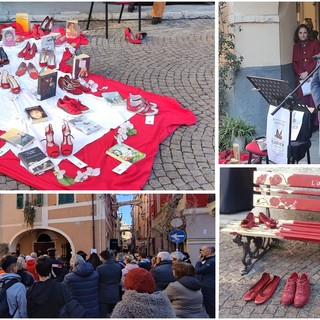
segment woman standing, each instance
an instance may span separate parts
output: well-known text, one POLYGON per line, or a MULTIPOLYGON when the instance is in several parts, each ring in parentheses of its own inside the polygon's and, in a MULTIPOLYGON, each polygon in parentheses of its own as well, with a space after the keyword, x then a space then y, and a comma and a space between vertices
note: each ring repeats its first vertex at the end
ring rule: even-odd
MULTIPOLYGON (((301 23, 296 29, 294 36, 293 58, 292 61, 293 67, 296 77, 296 85, 299 85, 300 81, 305 80, 309 74, 313 71, 317 64, 317 60, 311 58, 320 53, 320 44, 318 40, 311 40, 311 32, 307 25, 301 23)), ((314 102, 310 93, 304 96, 301 89, 298 90, 298 95, 302 100, 306 104, 311 107, 315 106, 314 102)), ((319 126, 318 120, 317 113, 315 113, 314 126, 319 126)))
POLYGON ((89 262, 85 262, 83 258, 79 255, 73 255, 70 261, 70 264, 72 268, 72 272, 71 272, 64 277, 64 281, 67 285, 72 298, 78 301, 86 311, 86 318, 99 318, 98 295, 99 275, 94 269, 93 265, 89 262))

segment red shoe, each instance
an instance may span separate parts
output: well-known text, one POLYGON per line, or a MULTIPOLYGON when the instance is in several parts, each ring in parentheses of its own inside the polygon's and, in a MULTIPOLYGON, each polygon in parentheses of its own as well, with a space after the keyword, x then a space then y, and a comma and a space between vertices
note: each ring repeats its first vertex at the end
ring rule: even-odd
POLYGON ((1 75, 1 87, 4 89, 8 89, 10 88, 10 84, 8 80, 8 78, 9 74, 7 70, 4 70, 1 75))
POLYGON ((31 32, 34 39, 38 40, 42 37, 41 36, 39 32, 39 24, 34 24, 32 29, 31 32))
POLYGON ((127 40, 131 43, 136 44, 140 44, 143 42, 139 39, 135 38, 130 28, 127 27, 125 30, 125 40, 127 40))
POLYGON ((71 134, 71 131, 67 122, 65 122, 62 127, 63 141, 61 145, 61 151, 62 155, 67 156, 71 155, 73 150, 73 144, 71 140, 71 136, 74 140, 74 138, 71 134))
POLYGON ((66 42, 67 40, 66 36, 63 36, 62 35, 58 36, 55 40, 56 47, 57 46, 59 46, 66 42))
POLYGON ((25 57, 28 53, 31 47, 30 42, 28 41, 24 48, 18 53, 18 57, 21 58, 25 57))
POLYGON ((50 18, 49 20, 49 16, 46 16, 43 20, 39 26, 39 28, 40 28, 44 30, 46 29, 47 23, 48 25, 50 18))
POLYGON ((91 91, 90 88, 88 88, 80 84, 82 83, 78 82, 80 81, 76 79, 72 79, 68 76, 70 75, 65 75, 64 78, 68 83, 70 83, 76 88, 80 90, 85 93, 91 91))
POLYGON ((45 30, 49 33, 50 33, 52 29, 54 24, 54 20, 53 17, 50 17, 50 18, 46 25, 44 29, 45 30))
POLYGON ((38 79, 38 72, 35 66, 30 62, 29 61, 27 69, 30 77, 35 80, 38 79))
POLYGON ((266 273, 263 273, 260 279, 246 292, 244 296, 244 300, 248 302, 251 301, 253 301, 261 290, 270 280, 270 274, 265 272, 266 273))
POLYGON ((11 89, 11 92, 14 94, 19 94, 21 90, 21 89, 17 81, 14 77, 15 76, 8 75, 7 79, 11 89))
POLYGON ((304 306, 307 302, 309 297, 310 285, 310 281, 308 276, 306 273, 302 273, 300 277, 298 277, 296 285, 296 291, 294 299, 294 306, 298 308, 300 308, 304 306))
POLYGON ((37 51, 37 47, 36 44, 32 44, 31 48, 30 49, 26 55, 24 57, 25 60, 29 60, 33 59, 37 51))
POLYGON ((277 287, 280 281, 280 277, 275 275, 274 275, 272 279, 263 287, 256 297, 254 302, 256 303, 254 304, 262 304, 271 298, 277 287))
POLYGON ((39 63, 40 67, 46 67, 47 65, 47 53, 45 49, 41 49, 39 59, 39 63))
POLYGON ((54 132, 51 124, 49 124, 45 129, 45 133, 46 139, 41 140, 41 141, 46 140, 46 151, 49 157, 53 158, 57 158, 60 155, 59 148, 58 144, 55 143, 53 138, 54 132))
POLYGON ((15 76, 19 76, 19 77, 25 74, 27 70, 27 66, 25 62, 21 62, 21 63, 18 68, 15 74, 17 75, 15 76))
POLYGON ((67 81, 64 77, 60 77, 58 81, 58 83, 59 87, 63 90, 65 90, 70 93, 75 95, 79 95, 83 93, 80 89, 76 88, 72 83, 67 81))
POLYGON ((89 111, 89 108, 81 103, 81 101, 79 100, 74 99, 67 96, 64 96, 63 99, 65 102, 69 102, 70 103, 77 109, 83 113, 89 111))
POLYGON ((293 272, 289 278, 288 279, 285 286, 281 299, 282 304, 287 305, 291 305, 294 301, 295 296, 296 292, 296 283, 299 276, 297 272, 293 272))
POLYGON ((48 68, 53 69, 56 67, 56 57, 53 51, 50 51, 48 54, 47 58, 48 68))
POLYGON ((246 218, 241 221, 240 226, 244 228, 252 228, 255 224, 254 218, 254 214, 251 212, 249 212, 246 217, 246 218))
POLYGON ((264 214, 261 211, 258 216, 259 220, 260 223, 264 223, 268 228, 276 228, 277 224, 276 220, 273 219, 268 217, 264 214))
POLYGON ((61 109, 67 113, 71 115, 77 115, 81 114, 81 111, 74 107, 73 104, 60 98, 57 102, 57 107, 61 109))

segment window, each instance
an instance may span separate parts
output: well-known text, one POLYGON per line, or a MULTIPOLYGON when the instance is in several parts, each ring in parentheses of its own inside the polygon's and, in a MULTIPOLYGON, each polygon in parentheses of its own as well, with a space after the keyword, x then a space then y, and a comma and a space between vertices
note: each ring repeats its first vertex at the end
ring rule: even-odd
POLYGON ((17 201, 16 205, 17 209, 22 209, 24 204, 24 194, 17 194, 17 201))
POLYGON ((25 205, 25 201, 29 201, 32 205, 37 206, 42 206, 43 204, 43 194, 36 194, 30 195, 26 194, 24 197, 24 194, 17 194, 17 205, 16 203, 17 209, 23 209, 24 205, 25 205))
POLYGON ((74 194, 59 194, 59 204, 75 203, 74 202, 74 194))

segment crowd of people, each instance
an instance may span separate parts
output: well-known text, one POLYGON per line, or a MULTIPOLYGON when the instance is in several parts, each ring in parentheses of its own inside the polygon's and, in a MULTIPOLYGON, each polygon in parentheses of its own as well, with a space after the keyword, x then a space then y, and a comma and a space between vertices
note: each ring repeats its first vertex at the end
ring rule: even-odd
POLYGON ((2 307, 6 302, 7 308, 0 308, 0 317, 27 318, 54 318, 61 317, 61 311, 71 300, 77 307, 79 316, 89 318, 187 318, 215 318, 215 248, 206 244, 200 249, 199 260, 193 265, 190 260, 188 253, 160 251, 155 257, 149 257, 145 254, 117 253, 111 250, 105 250, 98 254, 93 252, 87 260, 85 252, 79 251, 71 257, 68 267, 65 262, 55 257, 56 250, 52 248, 48 249, 46 255, 39 256, 34 252, 26 256, 22 255, 6 254, 0 261, 0 302, 2 307), (5 291, 5 301, 1 300, 5 291))

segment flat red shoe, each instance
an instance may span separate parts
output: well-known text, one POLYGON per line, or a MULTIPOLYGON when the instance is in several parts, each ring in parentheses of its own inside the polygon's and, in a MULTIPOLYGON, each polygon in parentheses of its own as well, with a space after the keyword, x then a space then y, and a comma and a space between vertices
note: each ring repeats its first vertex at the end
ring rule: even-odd
POLYGON ((254 216, 253 212, 249 212, 246 217, 246 218, 241 221, 240 226, 243 228, 251 228, 255 225, 254 216))
POLYGON ((269 228, 276 228, 277 226, 277 221, 273 219, 266 216, 266 215, 261 212, 260 212, 258 216, 259 220, 259 222, 264 224, 269 228))
POLYGON ((27 66, 25 62, 21 62, 15 74, 20 77, 21 76, 25 74, 27 70, 27 66))
POLYGON ((27 69, 30 77, 35 80, 38 79, 38 72, 35 66, 30 62, 29 61, 27 69))
POLYGON ((254 300, 255 304, 262 304, 264 303, 271 298, 275 291, 280 281, 280 277, 275 275, 274 275, 272 279, 263 287, 254 300))
POLYGON ((294 301, 295 296, 296 292, 296 286, 297 280, 299 276, 297 272, 293 272, 286 282, 286 283, 281 299, 282 304, 287 305, 291 305, 294 301))
POLYGON ((260 279, 246 292, 244 296, 244 300, 248 302, 251 301, 253 301, 260 291, 270 280, 270 274, 265 272, 266 273, 263 273, 260 279))
POLYGON ((302 273, 300 277, 297 280, 296 287, 296 291, 294 299, 294 306, 298 308, 302 308, 307 302, 309 298, 310 285, 310 281, 308 276, 306 273, 302 273))

